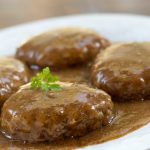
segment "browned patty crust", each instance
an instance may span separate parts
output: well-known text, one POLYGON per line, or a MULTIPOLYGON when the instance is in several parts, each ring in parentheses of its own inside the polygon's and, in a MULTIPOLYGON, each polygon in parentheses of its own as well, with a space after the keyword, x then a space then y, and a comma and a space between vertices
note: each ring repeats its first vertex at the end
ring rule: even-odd
POLYGON ((150 43, 146 42, 142 42, 144 43, 134 43, 120 44, 114 45, 108 48, 100 54, 97 57, 92 69, 91 78, 93 85, 94 85, 98 88, 102 89, 110 94, 114 99, 122 101, 123 100, 139 99, 143 99, 148 96, 150 96, 150 43))
POLYGON ((14 58, 6 57, 2 57, 4 58, 0 58, 0 105, 2 105, 7 98, 9 98, 10 95, 17 91, 20 86, 28 82, 30 77, 30 74, 28 68, 20 61, 14 58))
POLYGON ((27 41, 18 48, 16 53, 16 57, 22 60, 28 64, 31 65, 36 65, 42 67, 48 66, 53 67, 58 67, 56 68, 63 67, 84 63, 93 59, 99 51, 105 48, 109 45, 110 45, 110 42, 91 30, 79 28, 61 28, 63 29, 58 29, 47 32, 36 36, 27 41))
POLYGON ((67 137, 76 137, 81 136, 91 131, 99 128, 103 125, 107 125, 112 118, 113 114, 113 104, 110 96, 103 91, 91 88, 85 85, 68 83, 60 83, 62 90, 55 92, 50 91, 46 93, 39 90, 31 90, 28 85, 26 85, 16 93, 9 98, 5 103, 2 110, 2 114, 1 123, 3 132, 5 136, 9 138, 32 142, 45 141, 51 141, 62 138, 67 137))

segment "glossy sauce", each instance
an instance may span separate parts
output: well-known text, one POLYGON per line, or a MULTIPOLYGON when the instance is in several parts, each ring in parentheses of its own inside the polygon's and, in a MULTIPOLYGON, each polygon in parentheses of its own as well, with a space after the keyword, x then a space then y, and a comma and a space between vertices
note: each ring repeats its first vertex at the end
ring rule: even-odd
POLYGON ((121 101, 125 100, 131 100, 145 99, 145 98, 150 96, 150 43, 148 42, 143 42, 139 43, 135 42, 136 43, 131 43, 115 44, 109 47, 104 51, 97 56, 96 60, 93 65, 91 73, 91 77, 93 85, 98 88, 102 89, 111 95, 114 99, 115 100, 116 98, 121 101))
POLYGON ((98 129, 104 125, 108 125, 114 116, 113 113, 113 105, 110 96, 104 92, 100 90, 94 89, 82 84, 78 84, 59 82, 60 87, 61 86, 62 90, 56 92, 52 91, 49 91, 46 93, 40 90, 31 90, 29 84, 25 85, 15 94, 8 99, 5 103, 3 107, 1 116, 2 120, 1 122, 2 130, 3 134, 10 139, 33 142, 48 141, 50 142, 55 140, 61 139, 64 137, 77 137, 85 135, 88 132, 98 129))
POLYGON ((26 148, 43 150, 41 149, 51 149, 49 148, 56 149, 71 149, 79 147, 83 147, 88 145, 97 144, 120 137, 132 131, 133 131, 146 124, 150 121, 150 108, 149 110, 150 105, 150 101, 148 100, 143 102, 141 101, 129 103, 115 103, 116 109, 118 112, 116 119, 114 120, 110 126, 103 127, 103 129, 97 130, 86 135, 87 136, 82 137, 79 139, 67 139, 63 141, 58 141, 54 143, 50 143, 30 144, 25 144, 17 142, 13 142, 8 140, 1 135, 0 138, 0 149, 3 148, 7 148, 5 149, 11 148, 15 148, 21 149, 26 148))
MULTIPOLYGON (((36 149, 40 150, 47 149, 59 149, 63 150, 76 148, 80 147, 89 146, 87 145, 97 144, 120 137, 143 126, 150 122, 150 100, 143 100, 145 101, 138 100, 140 101, 136 101, 120 103, 115 102, 116 114, 117 112, 116 117, 114 121, 108 126, 106 126, 99 130, 89 133, 85 136, 82 137, 78 139, 67 139, 59 141, 57 141, 53 143, 41 143, 31 144, 23 143, 12 141, 10 141, 2 136, 1 134, 0 139, 0 149, 8 149, 12 148, 17 149, 36 149)), ((75 76, 76 74, 80 74, 85 75, 80 72, 81 68, 76 68, 71 71, 67 73, 70 78, 69 80, 74 80, 75 82, 75 76), (73 75, 72 71, 73 72, 75 73, 73 75)), ((65 81, 66 77, 66 76, 64 72, 57 72, 57 74, 61 77, 63 81, 63 76, 65 81)), ((88 78, 89 72, 87 70, 86 75, 88 78)), ((82 78, 83 77, 79 78, 82 79, 82 78)))
POLYGON ((90 30, 78 28, 61 28, 63 29, 58 29, 47 32, 33 37, 24 43, 18 48, 16 53, 16 57, 30 65, 37 65, 43 67, 50 66, 52 69, 52 67, 56 68, 60 68, 78 64, 79 65, 87 62, 93 59, 97 54, 99 52, 109 45, 110 45, 110 42, 102 37, 101 37, 96 33, 90 30))
POLYGON ((4 102, 10 97, 10 95, 16 92, 20 86, 28 82, 29 82, 30 76, 31 78, 30 72, 26 66, 25 65, 25 64, 18 60, 11 57, 4 57, 0 58, 0 108, 4 102))
POLYGON ((80 83, 84 83, 90 85, 89 81, 90 77, 90 72, 91 66, 89 63, 87 66, 83 65, 81 66, 71 67, 67 69, 63 70, 56 70, 52 72, 57 76, 58 76, 60 81, 69 82, 80 83))

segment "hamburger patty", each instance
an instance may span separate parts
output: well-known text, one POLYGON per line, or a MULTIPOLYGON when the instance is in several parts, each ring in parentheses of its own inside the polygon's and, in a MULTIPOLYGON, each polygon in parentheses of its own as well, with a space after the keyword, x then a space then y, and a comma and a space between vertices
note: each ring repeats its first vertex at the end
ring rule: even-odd
POLYGON ((122 101, 122 100, 139 99, 143 99, 148 96, 150 96, 150 43, 146 42, 142 42, 144 43, 135 43, 119 44, 112 46, 108 48, 103 52, 97 56, 96 60, 92 68, 91 78, 93 85, 104 90, 110 94, 114 99, 122 101))
POLYGON ((11 96, 5 103, 3 107, 2 112, 1 124, 4 135, 9 138, 31 142, 46 141, 51 141, 62 138, 67 137, 78 137, 83 135, 91 131, 96 129, 101 128, 101 126, 109 124, 113 116, 113 104, 110 96, 103 91, 91 88, 85 85, 69 83, 59 82, 62 88, 62 90, 56 92, 50 91, 46 93, 40 90, 32 90, 29 88, 29 84, 25 85, 16 93, 11 96))
POLYGON ((7 98, 9 98, 9 96, 18 90, 19 86, 20 86, 28 82, 29 80, 30 74, 28 68, 20 61, 16 59, 8 57, 3 57, 5 58, 0 58, 0 106, 2 105, 7 98))
POLYGON ((27 41, 19 47, 16 53, 16 57, 22 60, 28 64, 31 65, 36 65, 42 67, 43 67, 47 66, 56 68, 79 64, 84 63, 93 59, 99 51, 105 48, 109 45, 110 45, 109 41, 100 36, 94 32, 90 30, 77 28, 65 28, 61 29, 58 29, 54 30, 38 35, 27 41))

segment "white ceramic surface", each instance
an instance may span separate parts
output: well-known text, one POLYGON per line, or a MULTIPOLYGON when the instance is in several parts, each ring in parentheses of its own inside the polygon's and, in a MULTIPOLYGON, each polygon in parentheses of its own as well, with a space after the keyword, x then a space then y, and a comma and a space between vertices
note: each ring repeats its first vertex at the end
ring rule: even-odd
MULTIPOLYGON (((58 27, 75 26, 90 28, 95 30, 102 35, 109 39, 113 42, 142 41, 150 41, 150 18, 148 17, 132 15, 114 14, 93 14, 91 15, 83 15, 64 17, 49 19, 44 20, 13 27, 2 30, 0 30, 0 56, 13 55, 17 46, 22 42, 32 36, 41 32, 58 27)), ((90 146, 81 149, 88 150, 92 149, 97 150, 146 150, 150 149, 150 124, 149 124, 127 135, 117 139, 101 144, 90 146)))

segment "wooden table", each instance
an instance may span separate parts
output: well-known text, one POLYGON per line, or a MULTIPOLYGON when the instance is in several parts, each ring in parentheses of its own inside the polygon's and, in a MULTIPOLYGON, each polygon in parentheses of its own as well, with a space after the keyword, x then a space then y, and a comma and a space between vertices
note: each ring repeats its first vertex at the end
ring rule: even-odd
POLYGON ((150 15, 150 0, 0 0, 0 28, 4 28, 10 26, 22 23, 31 21, 45 18, 50 17, 68 15, 72 14, 95 13, 100 12, 98 13, 105 12, 111 12, 115 13, 119 12, 124 13, 130 13, 139 14, 150 15))

